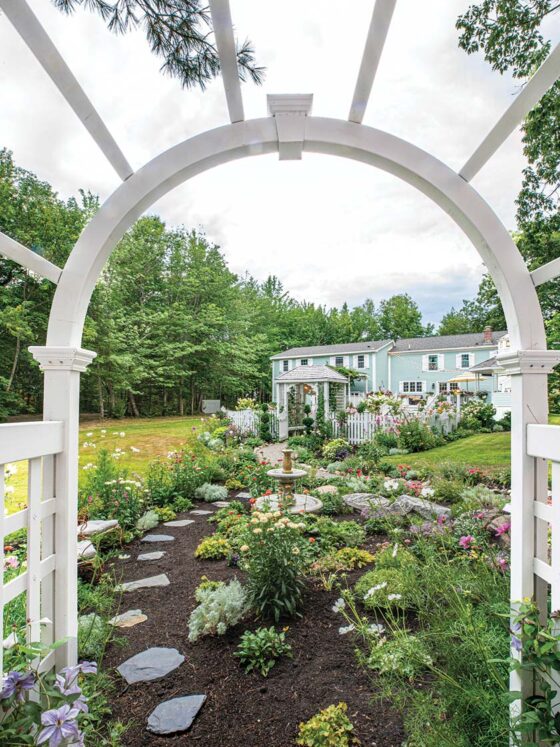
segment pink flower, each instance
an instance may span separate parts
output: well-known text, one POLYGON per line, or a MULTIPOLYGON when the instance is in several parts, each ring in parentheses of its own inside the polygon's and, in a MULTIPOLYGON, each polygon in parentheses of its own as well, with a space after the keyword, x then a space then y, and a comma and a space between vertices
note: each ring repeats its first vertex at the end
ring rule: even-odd
POLYGON ((16 570, 19 566, 19 561, 17 557, 15 556, 7 556, 4 561, 5 569, 6 569, 10 568, 16 570))
POLYGON ((475 541, 475 538, 471 535, 465 535, 467 536, 462 536, 459 540, 459 546, 463 548, 464 549, 469 549, 475 541))
POLYGON ((508 532, 511 526, 510 522, 506 521, 497 528, 495 532, 495 536, 498 537, 508 532))

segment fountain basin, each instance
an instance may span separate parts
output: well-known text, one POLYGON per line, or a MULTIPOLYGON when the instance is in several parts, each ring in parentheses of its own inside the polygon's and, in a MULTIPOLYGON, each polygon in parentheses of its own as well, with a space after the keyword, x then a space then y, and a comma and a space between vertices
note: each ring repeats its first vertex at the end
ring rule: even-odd
MULTIPOLYGON (((310 495, 296 493, 291 497, 294 503, 287 509, 289 513, 314 513, 320 511, 323 504, 319 499, 310 495)), ((273 494, 260 497, 256 500, 255 507, 260 510, 277 510, 279 505, 279 498, 278 494, 273 494)))
POLYGON ((290 472, 286 472, 281 468, 278 468, 267 471, 267 475, 273 478, 282 482, 290 482, 294 480, 305 476, 308 473, 304 470, 298 469, 294 469, 290 472))

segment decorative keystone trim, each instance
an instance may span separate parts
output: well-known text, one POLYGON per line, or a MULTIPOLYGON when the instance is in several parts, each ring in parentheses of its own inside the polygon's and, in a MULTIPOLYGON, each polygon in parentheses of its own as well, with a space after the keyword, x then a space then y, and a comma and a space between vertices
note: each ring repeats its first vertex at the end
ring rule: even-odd
POLYGON ((267 96, 267 106, 269 115, 274 117, 277 128, 280 160, 298 160, 302 159, 303 144, 305 137, 305 119, 311 113, 313 98, 313 94, 275 94, 267 96))
POLYGON ((36 346, 32 346, 28 348, 35 360, 39 362, 42 371, 53 371, 51 370, 85 372, 88 366, 93 360, 97 356, 96 352, 74 347, 36 346))
POLYGON ((509 375, 528 374, 550 374, 555 366, 560 363, 560 350, 542 350, 538 351, 528 350, 519 350, 517 351, 505 352, 497 356, 496 363, 500 373, 504 373, 509 375))

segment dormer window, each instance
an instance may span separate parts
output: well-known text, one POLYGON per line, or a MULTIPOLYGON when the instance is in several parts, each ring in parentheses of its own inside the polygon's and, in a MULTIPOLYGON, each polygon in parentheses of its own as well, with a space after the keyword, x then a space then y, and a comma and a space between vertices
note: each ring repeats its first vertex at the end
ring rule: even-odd
POLYGON ((307 366, 308 364, 308 359, 301 359, 300 361, 300 365, 303 366, 307 366))
POLYGON ((335 365, 340 367, 344 366, 344 356, 336 356, 335 359, 335 365))

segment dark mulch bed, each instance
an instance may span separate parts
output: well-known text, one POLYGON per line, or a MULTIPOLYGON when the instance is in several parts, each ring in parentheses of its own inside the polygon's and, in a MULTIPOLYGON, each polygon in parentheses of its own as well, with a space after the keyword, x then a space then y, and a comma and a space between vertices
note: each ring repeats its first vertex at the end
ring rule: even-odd
POLYGON ((152 646, 175 647, 187 658, 184 664, 161 681, 128 686, 116 674, 116 689, 112 704, 112 717, 130 724, 123 743, 134 747, 193 744, 210 747, 288 747, 294 744, 298 725, 328 705, 345 700, 358 737, 366 747, 399 747, 404 738, 401 719, 388 703, 375 697, 375 680, 357 667, 351 636, 339 636, 338 629, 344 621, 330 609, 337 596, 309 583, 302 620, 290 621, 287 637, 293 649, 294 659, 282 659, 265 679, 256 673, 245 674, 233 654, 244 626, 238 626, 222 637, 202 639, 195 644, 189 643, 187 621, 195 604, 194 593, 202 574, 217 580, 227 580, 242 573, 220 561, 199 561, 194 559, 194 551, 201 538, 214 530, 204 516, 188 516, 197 522, 184 528, 161 527, 162 532, 176 536, 176 542, 157 545, 137 541, 125 549, 131 559, 114 563, 117 575, 127 581, 166 572, 171 582, 170 587, 145 590, 124 594, 121 611, 140 607, 148 617, 147 622, 117 633, 120 639, 108 648, 104 668, 114 668, 127 658, 152 646), (189 732, 167 737, 157 737, 144 730, 148 715, 163 699, 204 692, 207 700, 189 732), (138 553, 162 549, 168 553, 159 561, 135 562, 138 553))

